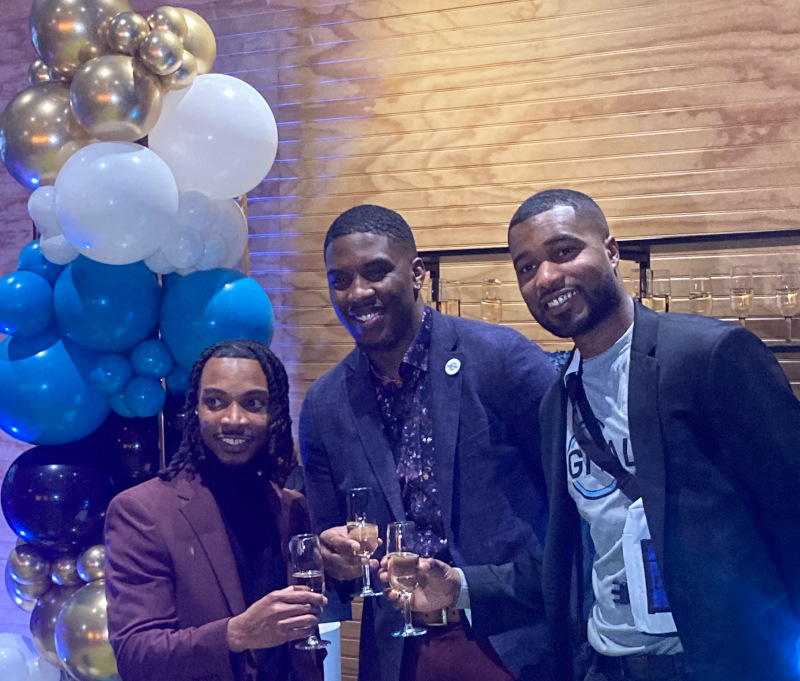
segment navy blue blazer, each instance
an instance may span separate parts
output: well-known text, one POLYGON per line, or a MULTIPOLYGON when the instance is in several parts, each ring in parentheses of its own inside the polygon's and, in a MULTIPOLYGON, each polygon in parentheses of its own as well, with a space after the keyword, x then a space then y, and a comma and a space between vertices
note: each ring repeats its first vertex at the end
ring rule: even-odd
MULTIPOLYGON (((800 634, 800 405, 772 353, 750 331, 727 323, 693 315, 659 314, 636 304, 629 377, 629 424, 632 449, 648 522, 679 635, 691 665, 701 681, 786 681, 799 679, 797 644, 800 634)), ((550 519, 543 567, 543 590, 546 608, 554 630, 561 680, 573 679, 568 659, 586 639, 586 604, 574 590, 576 571, 584 585, 591 561, 581 542, 581 521, 569 493, 565 460, 566 396, 562 381, 557 381, 542 403, 544 465, 550 505, 550 519)))
MULTIPOLYGON (((543 477, 540 466, 538 404, 556 375, 544 351, 512 329, 434 313, 428 375, 432 388, 436 473, 441 489, 440 501, 449 545, 456 566, 463 568, 469 585, 475 636, 487 635, 502 660, 517 678, 525 679, 550 655, 540 592, 526 604, 499 618, 492 595, 497 586, 497 566, 525 562, 540 563, 546 519, 543 477), (460 360, 460 370, 450 376, 444 369, 450 359, 460 360)), ((300 444, 306 479, 306 488, 316 532, 346 523, 345 492, 350 488, 369 485, 378 492, 377 520, 382 533, 387 523, 406 518, 393 455, 385 435, 366 354, 357 348, 309 389, 300 416, 300 444)), ((402 640, 390 636, 403 622, 400 613, 383 598, 365 599, 361 633, 360 679, 397 681, 402 653, 402 640)))

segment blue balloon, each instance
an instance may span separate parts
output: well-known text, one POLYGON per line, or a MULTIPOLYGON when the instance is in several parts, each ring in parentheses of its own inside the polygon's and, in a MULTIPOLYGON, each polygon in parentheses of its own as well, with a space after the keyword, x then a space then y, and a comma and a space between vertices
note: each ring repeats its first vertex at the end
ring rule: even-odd
POLYGON ((162 337, 180 366, 189 370, 205 348, 223 340, 242 338, 257 340, 269 345, 273 335, 274 317, 272 306, 266 293, 255 280, 230 268, 195 272, 172 284, 165 294, 161 314, 161 327, 162 337))
POLYGON ((90 375, 91 385, 101 392, 110 395, 121 392, 133 376, 133 369, 127 357, 117 354, 108 354, 100 357, 90 375))
POLYGON ((136 416, 132 410, 128 406, 125 400, 124 392, 120 392, 112 396, 110 402, 112 410, 120 416, 127 418, 133 418, 136 416))
POLYGON ((90 385, 89 375, 97 360, 96 355, 59 336, 53 329, 34 336, 11 336, 0 344, 0 428, 16 439, 30 443, 52 445, 74 442, 92 433, 106 418, 110 410, 108 398, 90 385))
POLYGON ((24 247, 21 252, 18 261, 18 269, 22 271, 28 271, 39 275, 46 279, 52 285, 54 285, 58 277, 65 268, 65 265, 60 265, 53 263, 45 258, 42 253, 40 247, 40 240, 37 239, 31 242, 24 247))
POLYGON ((185 395, 188 391, 190 386, 190 372, 179 365, 176 365, 172 372, 168 374, 165 380, 167 389, 171 394, 181 394, 185 395))
POLYGON ((109 265, 96 262, 84 257, 79 257, 65 269, 55 284, 55 310, 57 319, 62 330, 71 340, 93 350, 116 353, 127 352, 153 333, 158 321, 161 293, 156 277, 142 262, 126 265, 109 265))
POLYGON ((141 376, 156 378, 162 378, 169 374, 174 365, 174 361, 167 347, 162 341, 155 339, 146 339, 135 347, 131 354, 131 361, 134 371, 141 376))
POLYGON ((11 335, 33 335, 44 331, 52 323, 54 312, 52 285, 40 275, 25 271, 19 271, 0 278, 0 332, 11 335))
POLYGON ((166 393, 160 381, 154 378, 138 376, 133 378, 124 391, 125 403, 135 417, 149 417, 158 414, 164 405, 166 393))

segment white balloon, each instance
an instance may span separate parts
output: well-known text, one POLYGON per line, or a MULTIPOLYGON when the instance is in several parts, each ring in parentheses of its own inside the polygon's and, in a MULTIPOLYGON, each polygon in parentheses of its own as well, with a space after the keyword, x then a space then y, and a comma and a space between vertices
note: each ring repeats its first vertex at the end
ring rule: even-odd
POLYGON ((184 269, 194 267, 198 262, 203 254, 204 249, 202 240, 189 230, 181 230, 168 235, 161 247, 161 251, 170 264, 174 266, 179 272, 184 269))
POLYGON ((226 254, 226 247, 225 240, 219 235, 213 232, 209 232, 205 237, 203 254, 195 269, 205 271, 220 267, 223 260, 226 254))
POLYGON ((79 254, 78 250, 69 242, 62 233, 57 235, 44 238, 40 241, 40 249, 43 256, 49 261, 58 265, 64 265, 68 264, 77 258, 79 254))
POLYGON ((28 681, 59 681, 61 674, 59 669, 40 657, 28 661, 28 681))
POLYGON ((206 195, 196 191, 180 192, 177 222, 182 227, 198 232, 205 232, 214 222, 218 215, 218 209, 212 200, 206 195))
POLYGON ((39 231, 43 237, 53 236, 61 233, 61 228, 55 210, 55 191, 53 186, 46 186, 37 188, 31 195, 28 202, 28 213, 39 231))
POLYGON ((159 250, 144 260, 146 266, 152 271, 158 274, 168 274, 175 271, 175 267, 170 263, 161 250, 159 250))
POLYGON ((144 259, 158 250, 169 227, 174 223, 178 208, 178 192, 174 177, 165 162, 153 151, 135 143, 102 142, 89 145, 75 153, 62 167, 55 184, 55 206, 58 219, 64 234, 72 245, 89 258, 105 264, 129 264, 144 259))
POLYGON ((31 638, 23 635, 9 632, 2 632, 0 635, 0 647, 6 647, 15 648, 21 651, 28 660, 35 658, 38 654, 31 638))
POLYGON ((224 268, 235 268, 241 259, 248 245, 248 229, 247 220, 238 204, 233 200, 215 201, 219 211, 217 219, 211 227, 210 232, 215 234, 222 238, 226 245, 225 254, 220 266, 224 268))
POLYGON ((28 677, 28 670, 27 661, 24 654, 20 650, 15 647, 2 646, 0 649, 0 678, 4 681, 27 681, 28 677))
POLYGON ((165 105, 160 118, 148 137, 149 147, 162 157, 172 170, 181 191, 197 190, 214 199, 232 198, 243 194, 259 184, 273 164, 277 149, 277 128, 272 112, 264 99, 253 87, 234 77, 221 74, 198 75, 190 88, 165 94, 165 105))

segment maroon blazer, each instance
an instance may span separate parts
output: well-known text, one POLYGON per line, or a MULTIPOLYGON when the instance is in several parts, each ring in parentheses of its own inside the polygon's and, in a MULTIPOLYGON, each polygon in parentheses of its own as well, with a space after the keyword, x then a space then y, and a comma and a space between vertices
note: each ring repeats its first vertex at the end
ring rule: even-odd
MULTIPOLYGON (((106 558, 106 587, 109 637, 123 681, 256 681, 253 654, 230 655, 226 636, 228 619, 246 609, 235 560, 225 525, 213 495, 200 479, 182 471, 171 482, 155 478, 116 495, 108 508, 105 526, 106 558)), ((288 543, 291 535, 311 532, 306 500, 299 493, 271 486, 270 504, 278 524, 288 571, 288 543)), ((322 680, 322 657, 290 647, 292 681, 322 680)))

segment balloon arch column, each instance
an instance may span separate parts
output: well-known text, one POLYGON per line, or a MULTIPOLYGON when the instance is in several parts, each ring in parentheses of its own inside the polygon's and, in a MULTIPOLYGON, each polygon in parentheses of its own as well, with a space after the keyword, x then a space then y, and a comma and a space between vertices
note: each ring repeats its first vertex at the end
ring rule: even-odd
POLYGON ((34 0, 29 21, 36 57, 29 68, 29 85, 8 104, 0 119, 0 156, 10 175, 30 193, 28 209, 39 237, 22 249, 16 271, 0 279, 0 331, 9 335, 0 345, 0 429, 33 447, 11 463, 0 492, 3 514, 20 541, 7 560, 6 590, 17 605, 31 614, 32 650, 21 637, 0 633, 0 678, 4 681, 119 681, 106 626, 102 529, 106 506, 115 493, 155 475, 160 465, 158 416, 166 403, 181 405, 192 364, 206 346, 227 338, 247 337, 270 343, 274 321, 271 303, 259 284, 236 269, 247 255, 247 218, 233 197, 245 195, 265 177, 277 153, 277 126, 268 105, 255 89, 234 77, 210 72, 217 52, 213 31, 199 15, 185 8, 161 6, 145 18, 131 10, 127 0, 34 0))

